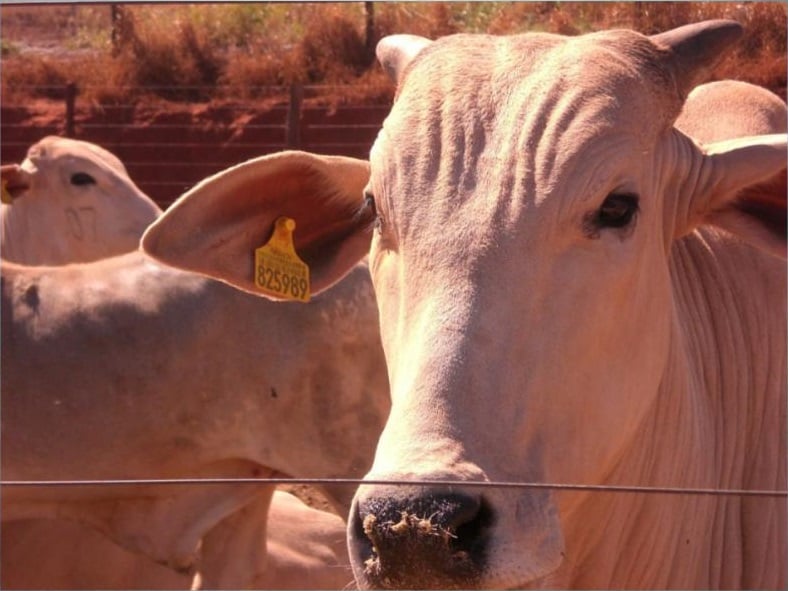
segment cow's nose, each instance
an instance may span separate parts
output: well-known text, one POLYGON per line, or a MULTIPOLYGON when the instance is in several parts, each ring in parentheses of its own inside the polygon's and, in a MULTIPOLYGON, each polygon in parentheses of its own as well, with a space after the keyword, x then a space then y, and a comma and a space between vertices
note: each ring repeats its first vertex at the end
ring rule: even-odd
POLYGON ((441 489, 378 487, 362 487, 354 504, 349 525, 349 548, 357 580, 362 587, 407 589, 456 588, 471 588, 478 585, 485 560, 485 543, 487 531, 492 522, 492 514, 481 496, 441 489))

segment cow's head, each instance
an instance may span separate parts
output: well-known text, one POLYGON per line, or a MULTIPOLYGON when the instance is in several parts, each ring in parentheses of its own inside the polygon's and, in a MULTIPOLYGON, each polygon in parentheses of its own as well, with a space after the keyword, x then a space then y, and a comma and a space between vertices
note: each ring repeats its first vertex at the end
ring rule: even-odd
POLYGON ((31 146, 23 163, 2 166, 2 178, 5 189, 2 216, 6 236, 3 240, 4 257, 25 264, 60 264, 91 261, 135 250, 144 229, 160 215, 161 209, 132 182, 124 166, 116 156, 97 145, 87 142, 49 135, 31 146))
MULTIPOLYGON (((433 42, 409 36, 386 37, 377 48, 380 59, 399 84, 396 101, 371 152, 369 181, 354 217, 342 212, 336 195, 346 173, 333 174, 321 164, 299 172, 301 154, 285 189, 298 206, 275 199, 254 204, 259 244, 277 216, 295 209, 327 255, 327 285, 346 264, 334 251, 357 256, 374 212, 370 265, 378 301, 392 394, 392 411, 380 441, 369 480, 492 481, 599 483, 609 475, 655 399, 666 365, 674 321, 668 258, 672 242, 705 223, 715 223, 773 251, 782 252, 786 230, 760 221, 785 210, 784 202, 749 205, 738 197, 741 188, 771 177, 785 166, 785 136, 771 136, 701 148, 673 126, 688 92, 701 81, 741 30, 736 23, 715 20, 648 38, 630 31, 613 31, 573 38, 536 34, 508 37, 455 35, 433 42), (318 217, 336 231, 320 235, 313 227, 318 217)), ((397 588, 512 587, 539 580, 560 566, 564 547, 562 528, 577 506, 579 495, 557 496, 544 489, 482 489, 457 484, 402 487, 370 484, 359 488, 349 522, 349 549, 359 584, 397 588)), ((207 206, 232 229, 219 236, 208 218, 192 221, 211 235, 217 252, 247 228, 241 217, 226 219, 256 197, 245 189, 227 210, 207 206)), ((204 261, 220 255, 188 248, 192 267, 248 289, 252 272, 246 256, 243 269, 206 268, 204 261)), ((188 256, 167 246, 165 217, 147 235, 144 248, 166 261, 188 256)), ((299 248, 315 253, 306 238, 299 248)))

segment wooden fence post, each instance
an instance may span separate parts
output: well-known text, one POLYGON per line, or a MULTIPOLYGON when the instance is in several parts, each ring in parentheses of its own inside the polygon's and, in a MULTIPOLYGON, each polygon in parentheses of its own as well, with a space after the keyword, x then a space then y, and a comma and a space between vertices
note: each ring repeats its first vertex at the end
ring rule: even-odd
POLYGON ((299 84, 294 84, 290 86, 290 96, 287 115, 286 126, 286 146, 290 149, 297 149, 301 147, 301 110, 303 99, 303 86, 299 84))
POLYGON ((372 1, 364 1, 365 23, 365 49, 367 54, 366 58, 369 66, 375 61, 375 48, 376 44, 375 39, 375 27, 374 4, 372 1))
POLYGON ((65 100, 66 104, 65 123, 65 133, 66 137, 73 138, 75 134, 75 125, 74 121, 75 117, 75 102, 77 91, 76 83, 70 82, 66 86, 66 91, 65 100))

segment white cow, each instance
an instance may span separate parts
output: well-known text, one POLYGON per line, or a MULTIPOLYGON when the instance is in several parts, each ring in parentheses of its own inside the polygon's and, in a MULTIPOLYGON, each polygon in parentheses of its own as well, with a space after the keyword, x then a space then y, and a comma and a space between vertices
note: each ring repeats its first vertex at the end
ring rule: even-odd
MULTIPOLYGON (((354 587, 352 571, 348 559, 346 539, 346 521, 337 515, 309 507, 292 494, 278 490, 273 495, 268 516, 269 529, 266 539, 267 566, 248 586, 253 589, 348 589, 354 587)), ((217 539, 209 539, 212 543, 224 545, 228 542, 219 535, 217 539)), ((226 561, 222 552, 214 552, 213 556, 226 561)), ((226 567, 222 564, 217 564, 215 570, 226 567)), ((227 534, 232 537, 236 533, 230 529, 227 534)))
MULTIPOLYGON (((8 189, 17 200, 2 213, 8 214, 12 230, 26 229, 26 233, 12 232, 5 234, 4 252, 14 252, 32 262, 41 262, 21 255, 25 253, 55 253, 58 264, 108 256, 119 250, 136 250, 143 230, 160 210, 130 182, 122 165, 115 157, 94 144, 50 137, 31 148, 28 160, 21 166, 4 167, 4 180, 9 183, 8 189), (80 214, 91 203, 91 211, 101 211, 102 233, 92 235, 93 240, 75 240, 72 225, 80 216, 57 216, 59 205, 80 204, 80 214), (69 186, 68 179, 94 179, 69 186), (139 220, 137 225, 127 225, 128 220, 139 220)), ((157 564, 144 556, 124 550, 105 537, 78 523, 54 519, 3 522, 0 547, 0 587, 5 588, 140 588, 189 588, 190 578, 157 564), (32 567, 42 555, 50 556, 45 568, 32 567)), ((306 526, 294 530, 292 524, 320 523, 326 519, 335 525, 331 535, 344 538, 344 526, 340 527, 332 517, 316 517, 312 509, 287 502, 288 496, 274 495, 269 518, 267 567, 253 585, 277 588, 290 585, 341 587, 352 578, 337 567, 334 559, 324 562, 307 559, 301 548, 318 549, 320 544, 296 539, 307 534, 306 526)), ((294 433, 276 444, 289 447, 300 435, 294 433)), ((17 350, 13 343, 7 346, 6 355, 13 359, 17 350)), ((366 452, 371 461, 372 447, 368 445, 366 452)), ((311 552, 322 559, 320 552, 311 552)))
MULTIPOLYGON (((109 543, 106 537, 71 520, 32 520, 3 523, 3 589, 53 589, 53 583, 60 589, 188 589, 193 585, 191 578, 109 543)), ((347 557, 345 521, 336 515, 309 507, 290 493, 278 490, 273 492, 268 517, 268 532, 265 540, 248 540, 252 549, 266 548, 266 566, 248 585, 257 589, 342 589, 353 579, 347 557)))
MULTIPOLYGON (((13 201, 0 207, 1 222, 0 251, 4 259, 23 264, 63 264, 95 260, 136 250, 143 231, 161 212, 158 206, 132 182, 123 164, 112 154, 100 146, 88 142, 50 136, 32 145, 23 164, 3 165, 1 171, 5 192, 13 201)), ((0 546, 0 585, 4 588, 38 588, 129 587, 132 581, 141 588, 183 588, 187 578, 137 555, 130 554, 98 534, 76 523, 49 519, 3 523, 0 528, 3 542, 0 546), (49 556, 47 568, 33 567, 42 554, 49 556)))
POLYGON ((34 519, 2 522, 0 587, 6 590, 142 589, 190 589, 193 577, 178 573, 145 557, 122 548, 101 534, 76 522, 60 519, 34 519))
MULTIPOLYGON (((377 312, 367 268, 363 263, 338 287, 307 305, 282 306, 246 295, 211 280, 161 267, 136 253, 92 263, 59 267, 27 267, 3 263, 2 466, 4 480, 146 478, 200 476, 264 476, 274 471, 302 477, 361 476, 368 469, 388 408, 386 372, 377 327, 377 312)), ((4 489, 3 520, 66 517, 91 525, 124 546, 184 572, 201 571, 204 586, 249 586, 265 568, 265 548, 249 544, 266 538, 266 513, 274 487, 208 486, 87 488, 4 489), (211 545, 208 540, 224 536, 233 542, 211 545)), ((337 182, 314 176, 313 190, 327 193, 360 192, 369 174, 355 168, 337 182)), ((353 488, 335 487, 328 492, 345 515, 349 509, 353 488)))
MULTIPOLYGON (((309 231, 300 243, 321 285, 328 285, 363 256, 371 234, 370 260, 391 387, 392 407, 368 480, 430 481, 426 485, 371 484, 359 487, 349 521, 349 547, 355 575, 362 588, 503 588, 543 586, 581 588, 786 588, 786 501, 778 496, 634 493, 572 489, 479 487, 486 481, 779 491, 786 488, 786 402, 785 133, 698 145, 674 125, 686 98, 742 33, 732 21, 709 21, 650 36, 619 29, 574 37, 540 34, 511 36, 455 35, 434 42, 410 36, 393 36, 380 42, 377 55, 399 83, 395 102, 370 155, 371 178, 362 204, 356 194, 324 196, 297 189, 304 174, 297 155, 280 169, 289 199, 255 199, 251 189, 239 197, 228 179, 225 194, 181 202, 146 231, 142 246, 159 259, 211 274, 250 291, 252 269, 233 262, 255 242, 244 234, 270 227, 282 209, 309 231), (779 173, 781 190, 770 192, 779 173)), ((735 135, 754 133, 744 120, 735 135)), ((724 114, 702 111, 713 122, 724 114)))
POLYGON ((0 252, 4 260, 33 265, 57 265, 75 262, 86 262, 135 250, 144 229, 160 215, 161 209, 133 183, 120 160, 106 150, 92 143, 53 136, 49 136, 33 145, 21 165, 14 164, 2 166, 2 180, 6 191, 13 199, 12 203, 0 206, 2 229, 0 236, 0 252))

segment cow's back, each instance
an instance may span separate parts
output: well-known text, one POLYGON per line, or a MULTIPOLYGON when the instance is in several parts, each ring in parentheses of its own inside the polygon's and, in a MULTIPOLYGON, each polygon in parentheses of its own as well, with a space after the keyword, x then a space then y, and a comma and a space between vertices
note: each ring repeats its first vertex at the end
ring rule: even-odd
MULTIPOLYGON (((276 303, 242 293, 216 281, 162 267, 135 253, 91 265, 89 274, 80 264, 59 269, 34 269, 3 265, 3 466, 6 479, 147 478, 190 474, 200 465, 229 457, 243 458, 290 473, 306 476, 361 476, 367 468, 388 407, 385 366, 377 332, 377 311, 367 269, 362 265, 332 291, 315 298, 309 305, 276 303), (312 441, 321 441, 321 454, 314 453, 312 441)), ((348 502, 353 491, 345 491, 343 503, 348 502)))

